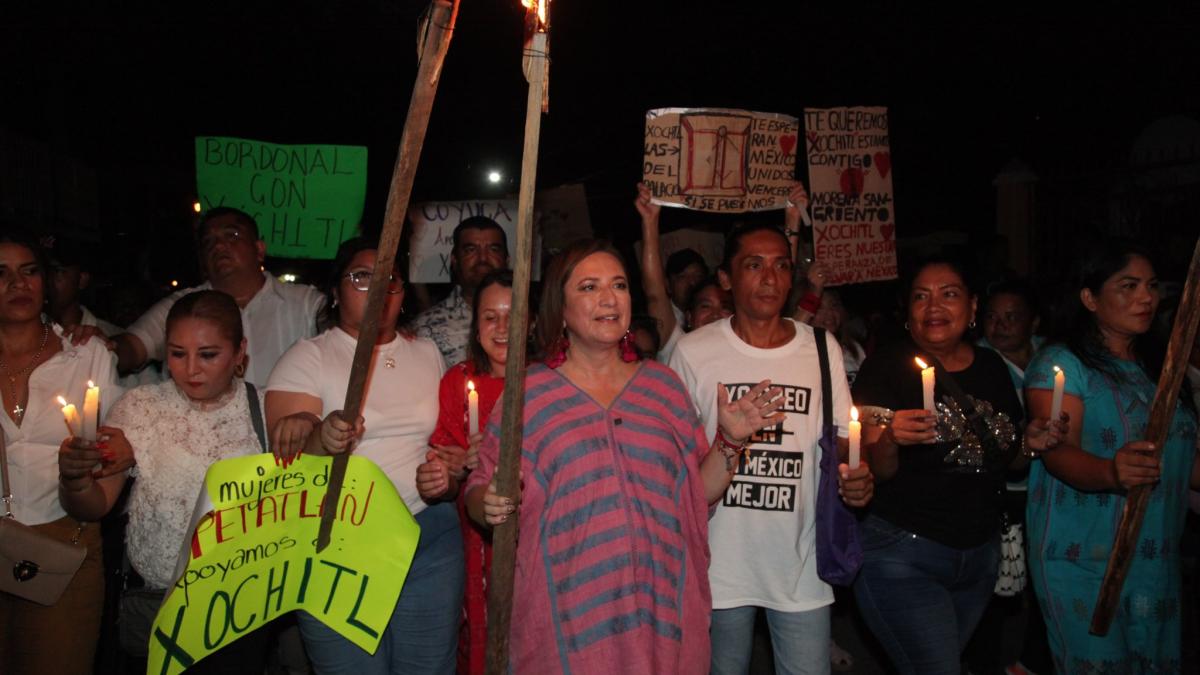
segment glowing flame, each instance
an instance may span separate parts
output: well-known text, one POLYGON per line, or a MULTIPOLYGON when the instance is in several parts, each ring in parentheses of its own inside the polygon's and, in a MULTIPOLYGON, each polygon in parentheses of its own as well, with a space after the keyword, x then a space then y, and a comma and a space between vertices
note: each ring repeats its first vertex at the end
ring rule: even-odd
POLYGON ((96 385, 95 385, 93 381, 89 380, 88 383, 88 388, 95 388, 96 385))
POLYGON ((852 406, 850 414, 851 414, 851 421, 857 422, 859 419, 859 413, 856 407, 852 406))
POLYGON ((547 15, 549 0, 521 0, 521 4, 532 12, 536 12, 539 24, 539 28, 544 28, 547 24, 547 15))
POLYGON ((66 407, 68 404, 64 397, 60 395, 57 398, 58 403, 63 407, 66 407))
POLYGON ((923 360, 918 357, 915 357, 915 362, 922 370, 930 368, 923 360))
POLYGON ((1061 372, 1062 372, 1060 368, 1056 365, 1055 366, 1054 364, 1053 369, 1056 373, 1061 372))
POLYGON ((468 381, 467 386, 470 391, 475 391, 475 386, 473 382, 474 381, 468 380, 468 381))

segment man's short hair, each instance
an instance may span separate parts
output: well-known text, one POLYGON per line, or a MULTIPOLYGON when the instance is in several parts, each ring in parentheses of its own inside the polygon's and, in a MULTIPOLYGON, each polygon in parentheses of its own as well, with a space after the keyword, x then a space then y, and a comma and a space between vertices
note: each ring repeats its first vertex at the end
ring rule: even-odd
POLYGON ((232 216, 236 222, 247 227, 251 232, 255 240, 260 239, 259 230, 257 224, 253 217, 247 213, 237 208, 225 206, 217 206, 208 210, 201 215, 196 232, 198 238, 203 238, 207 227, 210 222, 215 219, 224 216, 232 216))
POLYGON ((684 248, 674 252, 668 257, 665 271, 668 276, 674 276, 680 274, 688 267, 693 264, 699 265, 702 269, 704 274, 708 275, 708 269, 704 259, 696 250, 689 248, 684 248))
POLYGON ((452 236, 453 247, 451 252, 457 252, 460 244, 461 236, 462 232, 468 229, 486 230, 493 229, 499 231, 506 256, 508 251, 507 235, 503 228, 494 220, 482 215, 470 217, 460 222, 453 231, 452 236))

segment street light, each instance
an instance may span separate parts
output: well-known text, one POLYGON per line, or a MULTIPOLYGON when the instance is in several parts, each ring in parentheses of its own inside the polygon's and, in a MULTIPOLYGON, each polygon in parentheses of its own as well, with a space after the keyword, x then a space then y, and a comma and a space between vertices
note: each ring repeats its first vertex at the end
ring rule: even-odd
POLYGON ((493 184, 497 184, 501 181, 502 177, 501 173, 496 170, 491 170, 487 176, 488 181, 493 184))

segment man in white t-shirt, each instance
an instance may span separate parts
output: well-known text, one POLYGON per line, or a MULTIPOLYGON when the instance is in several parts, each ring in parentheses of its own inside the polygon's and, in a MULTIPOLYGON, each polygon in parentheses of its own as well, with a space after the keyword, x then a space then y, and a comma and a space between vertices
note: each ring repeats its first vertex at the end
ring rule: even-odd
MULTIPOLYGON (((793 274, 789 242, 784 232, 771 226, 753 225, 733 231, 727 240, 725 258, 718 273, 721 285, 733 293, 735 314, 681 337, 670 361, 688 389, 710 436, 716 432, 716 402, 709 392, 721 382, 734 399, 765 378, 784 391, 786 420, 753 436, 729 488, 710 521, 709 543, 713 555, 709 573, 714 605, 712 621, 712 674, 741 674, 748 672, 757 607, 767 609, 777 673, 828 673, 830 669, 830 611, 832 588, 817 577, 814 516, 819 470, 823 396, 831 396, 839 438, 845 439, 851 401, 837 340, 827 334, 832 392, 823 391, 813 328, 782 316, 793 274)), ((865 461, 853 472, 844 464, 839 467, 842 492, 848 505, 865 506, 873 491, 873 479, 865 461)), ((844 453, 845 441, 839 440, 839 451, 844 453)))
POLYGON ((122 373, 137 371, 151 360, 163 360, 165 353, 165 320, 171 306, 182 296, 199 290, 214 289, 231 295, 242 310, 243 325, 248 345, 245 379, 260 387, 264 386, 275 363, 296 341, 316 335, 316 319, 324 303, 324 296, 312 286, 300 284, 284 284, 261 268, 266 254, 266 243, 259 238, 257 225, 250 215, 231 207, 216 207, 205 213, 198 228, 200 262, 209 280, 202 285, 178 291, 156 303, 123 333, 115 337, 119 368, 122 373))

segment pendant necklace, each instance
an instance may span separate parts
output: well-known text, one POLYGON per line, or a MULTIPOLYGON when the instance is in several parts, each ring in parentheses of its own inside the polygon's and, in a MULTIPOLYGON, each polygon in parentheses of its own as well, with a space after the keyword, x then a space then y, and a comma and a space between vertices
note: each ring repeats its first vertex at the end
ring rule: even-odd
POLYGON ((48 341, 49 329, 48 324, 43 323, 43 332, 40 345, 30 361, 23 369, 15 374, 9 373, 8 367, 0 356, 0 368, 8 378, 14 407, 12 409, 16 424, 20 426, 26 409, 22 406, 17 394, 16 381, 31 370, 37 363, 48 341))

